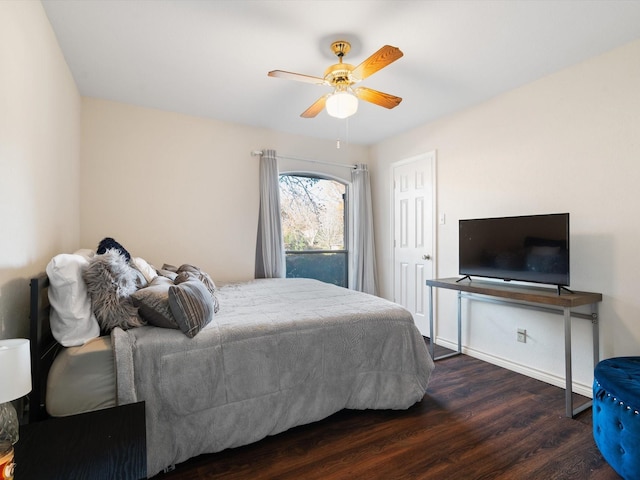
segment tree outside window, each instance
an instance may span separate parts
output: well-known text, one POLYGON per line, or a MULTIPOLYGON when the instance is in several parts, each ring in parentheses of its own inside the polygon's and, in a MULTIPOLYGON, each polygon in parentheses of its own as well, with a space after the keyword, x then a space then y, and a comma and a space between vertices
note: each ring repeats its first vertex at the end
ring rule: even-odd
POLYGON ((347 287, 347 254, 345 234, 345 210, 346 184, 337 181, 316 176, 289 174, 284 174, 279 176, 280 186, 281 216, 287 263, 287 277, 292 278, 300 277, 316 279, 347 287))

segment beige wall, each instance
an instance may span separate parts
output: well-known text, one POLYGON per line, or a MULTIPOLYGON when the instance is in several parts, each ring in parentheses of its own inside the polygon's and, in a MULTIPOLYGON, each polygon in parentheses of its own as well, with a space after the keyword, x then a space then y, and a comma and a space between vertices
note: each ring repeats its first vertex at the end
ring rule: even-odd
MULTIPOLYGON (((354 146, 336 150, 334 142, 318 140, 250 127, 88 98, 83 98, 81 207, 82 245, 93 249, 104 236, 113 236, 134 255, 143 257, 154 265, 191 263, 200 267, 220 282, 246 280, 254 277, 255 245, 259 199, 258 178, 258 157, 251 156, 251 150, 273 148, 281 155, 344 163, 361 161, 367 153, 363 148, 354 146)), ((312 170, 336 174, 345 172, 305 162, 284 161, 287 170, 312 170)))
POLYGON ((47 18, 40 2, 24 1, 1 1, 0 6, 0 222, 2 229, 0 236, 0 338, 28 337, 28 279, 42 270, 55 252, 76 250, 79 240, 79 169, 80 97, 47 18))
MULTIPOLYGON (((393 286, 391 249, 388 232, 390 228, 390 164, 432 149, 437 151, 437 212, 446 214, 446 224, 437 226, 437 277, 457 276, 457 222, 462 218, 561 212, 571 213, 571 287, 578 290, 602 292, 600 332, 602 357, 640 354, 640 298, 638 294, 640 263, 638 244, 640 237, 640 64, 640 42, 636 42, 495 98, 485 103, 378 144, 372 150, 371 167, 375 172, 374 193, 378 259, 383 295, 391 299, 393 286)), ((541 315, 521 310, 475 303, 467 317, 473 321, 464 328, 463 342, 474 355, 556 381, 563 376, 562 317, 541 315), (527 328, 530 340, 525 344, 515 342, 517 327, 527 328)), ((574 366, 584 391, 589 391, 592 377, 590 323, 577 319, 574 323, 574 366)), ((437 335, 444 341, 455 342, 455 298, 453 292, 438 292, 437 297, 437 335)))

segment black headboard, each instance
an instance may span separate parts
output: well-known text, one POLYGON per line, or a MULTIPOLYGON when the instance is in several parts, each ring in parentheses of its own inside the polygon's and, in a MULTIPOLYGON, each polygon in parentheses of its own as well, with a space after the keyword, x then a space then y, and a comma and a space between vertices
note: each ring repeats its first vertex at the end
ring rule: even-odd
POLYGON ((54 358, 60 346, 54 338, 51 331, 49 320, 50 307, 48 297, 49 279, 45 272, 30 280, 30 328, 31 358, 32 390, 29 395, 29 423, 46 418, 47 414, 45 408, 46 388, 47 376, 54 358))

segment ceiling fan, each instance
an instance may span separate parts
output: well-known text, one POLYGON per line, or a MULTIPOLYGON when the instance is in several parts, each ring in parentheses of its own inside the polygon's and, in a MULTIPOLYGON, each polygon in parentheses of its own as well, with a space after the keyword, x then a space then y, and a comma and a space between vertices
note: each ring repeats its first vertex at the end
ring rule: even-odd
POLYGON ((329 67, 322 78, 279 70, 269 71, 268 76, 333 87, 334 91, 325 95, 320 98, 300 115, 304 118, 313 118, 325 107, 329 115, 339 118, 346 118, 356 113, 359 99, 390 109, 395 107, 403 100, 399 97, 361 86, 353 88, 353 86, 403 56, 402 52, 396 47, 385 45, 372 55, 357 66, 343 63, 343 58, 351 49, 350 42, 339 40, 331 44, 332 51, 338 58, 340 62, 329 67))

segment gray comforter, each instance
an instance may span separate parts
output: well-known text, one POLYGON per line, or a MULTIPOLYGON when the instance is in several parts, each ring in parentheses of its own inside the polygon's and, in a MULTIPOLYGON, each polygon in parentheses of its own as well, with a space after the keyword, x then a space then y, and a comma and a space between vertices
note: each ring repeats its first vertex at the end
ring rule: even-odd
POLYGON ((268 279, 224 286, 218 290, 220 310, 209 325, 191 340, 178 330, 147 327, 111 332, 116 360, 118 404, 146 401, 147 449, 148 476, 152 476, 167 467, 199 454, 247 444, 296 426, 320 420, 342 409, 405 409, 422 399, 434 364, 409 312, 396 304, 377 297, 308 279, 268 279))

